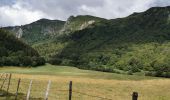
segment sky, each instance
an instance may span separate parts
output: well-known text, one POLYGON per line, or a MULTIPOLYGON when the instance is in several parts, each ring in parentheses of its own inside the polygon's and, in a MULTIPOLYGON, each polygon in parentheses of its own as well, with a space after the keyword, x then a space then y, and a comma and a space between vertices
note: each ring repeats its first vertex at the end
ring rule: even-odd
POLYGON ((90 15, 104 18, 111 19, 123 17, 125 17, 135 12, 142 12, 152 7, 156 7, 157 6, 161 7, 170 5, 170 0, 0 0, 0 27, 8 26, 21 25, 28 24, 42 18, 63 20, 67 20, 68 17, 72 15, 76 16, 77 15, 90 15))

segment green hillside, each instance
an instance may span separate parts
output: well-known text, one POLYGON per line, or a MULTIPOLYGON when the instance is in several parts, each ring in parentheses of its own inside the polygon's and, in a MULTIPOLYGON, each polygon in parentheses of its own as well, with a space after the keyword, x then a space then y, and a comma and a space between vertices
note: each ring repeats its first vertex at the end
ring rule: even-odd
POLYGON ((71 42, 69 38, 71 35, 72 34, 76 31, 84 29, 91 26, 92 24, 97 23, 102 21, 106 21, 106 19, 96 17, 87 15, 83 16, 75 16, 77 17, 72 16, 67 19, 69 20, 67 20, 57 36, 51 36, 53 37, 51 40, 51 38, 47 41, 42 42, 38 43, 36 43, 33 45, 33 49, 34 47, 40 54, 40 55, 44 56, 47 60, 52 56, 61 52, 64 47, 66 47, 67 44, 71 42))
POLYGON ((59 53, 51 58, 51 63, 54 64, 69 65, 76 66, 80 68, 96 70, 112 72, 132 74, 136 72, 146 72, 144 74, 157 76, 170 77, 170 68, 169 63, 170 61, 169 56, 170 52, 169 48, 170 44, 170 25, 169 21, 170 17, 169 18, 170 7, 157 7, 149 9, 145 12, 141 13, 135 13, 125 18, 115 19, 105 22, 101 22, 91 25, 91 27, 78 31, 72 34, 69 38, 69 42, 65 48, 59 53))
POLYGON ((129 74, 140 73, 147 75, 170 77, 170 68, 169 63, 170 61, 169 56, 170 52, 169 48, 170 42, 170 7, 155 7, 147 10, 147 11, 140 13, 135 13, 127 17, 123 18, 114 19, 108 20, 105 19, 87 15, 81 16, 73 16, 69 17, 67 21, 52 20, 42 19, 27 25, 14 27, 8 27, 4 29, 13 31, 17 37, 30 44, 34 48, 36 49, 41 56, 45 57, 47 61, 53 64, 76 66, 79 68, 103 71, 129 74), (17 28, 19 30, 14 32, 17 28))
POLYGON ((65 22, 63 21, 55 20, 41 19, 37 21, 30 24, 25 25, 21 26, 7 27, 3 28, 10 31, 14 33, 15 36, 16 34, 16 37, 20 38, 27 43, 31 45, 41 42, 47 41, 55 36, 59 35, 61 29, 64 25, 65 22))
POLYGON ((5 31, 1 29, 0 30, 0 66, 34 66, 43 65, 45 63, 44 59, 39 56, 38 52, 18 39, 12 34, 7 31, 5 31))
POLYGON ((30 45, 38 51, 40 55, 44 57, 48 60, 48 58, 54 55, 59 53, 67 44, 68 40, 68 37, 73 33, 78 30, 81 30, 85 28, 90 26, 92 24, 102 21, 106 21, 105 19, 87 15, 83 16, 78 16, 74 17, 74 16, 69 17, 67 21, 51 20, 45 19, 41 19, 37 21, 27 25, 10 27, 6 27, 2 28, 13 32, 16 36, 17 37, 21 39, 30 45))
POLYGON ((74 32, 80 30, 84 29, 93 24, 98 22, 105 21, 107 20, 102 18, 101 18, 88 15, 87 15, 82 16, 84 15, 78 15, 80 16, 70 16, 66 22, 61 32, 62 33, 69 34, 74 32))

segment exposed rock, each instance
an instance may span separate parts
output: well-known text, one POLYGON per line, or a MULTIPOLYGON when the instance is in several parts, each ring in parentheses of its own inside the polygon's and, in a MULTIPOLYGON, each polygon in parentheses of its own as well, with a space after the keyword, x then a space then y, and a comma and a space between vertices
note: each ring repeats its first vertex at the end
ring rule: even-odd
POLYGON ((85 28, 94 23, 96 22, 93 20, 90 21, 86 22, 85 23, 81 25, 80 30, 84 29, 85 28))
POLYGON ((21 38, 23 34, 23 32, 22 28, 19 28, 18 32, 16 33, 16 37, 19 38, 21 38))

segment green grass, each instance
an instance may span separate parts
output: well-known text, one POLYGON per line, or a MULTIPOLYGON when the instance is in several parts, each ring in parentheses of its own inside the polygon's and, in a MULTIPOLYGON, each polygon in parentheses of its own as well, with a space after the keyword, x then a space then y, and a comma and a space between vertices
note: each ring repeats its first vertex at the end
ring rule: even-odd
POLYGON ((42 66, 34 68, 28 68, 12 67, 8 67, 8 68, 6 67, 0 68, 0 73, 4 72, 9 73, 26 74, 30 74, 47 75, 51 75, 64 76, 79 77, 83 77, 97 79, 108 79, 125 80, 135 80, 152 79, 158 79, 155 77, 149 77, 138 75, 126 75, 113 73, 101 72, 97 71, 85 70, 79 69, 75 67, 62 66, 58 66, 47 64, 44 66, 42 66))
MULTIPOLYGON (((73 67, 63 66, 55 66, 47 64, 45 66, 41 66, 36 68, 30 68, 10 67, 6 67, 0 68, 0 73, 6 72, 9 73, 13 73, 10 87, 9 91, 11 95, 8 98, 8 100, 14 100, 17 83, 18 79, 21 78, 21 82, 19 90, 19 95, 18 99, 21 100, 25 99, 28 89, 30 80, 33 80, 32 88, 30 97, 33 98, 29 100, 44 100, 45 91, 47 86, 48 80, 51 80, 52 82, 49 93, 49 100, 67 100, 68 98, 68 89, 69 85, 68 85, 70 80, 73 81, 73 100, 105 100, 100 98, 88 96, 89 95, 98 96, 115 100, 131 100, 131 96, 132 92, 137 91, 139 94, 139 100, 170 100, 170 94, 169 90, 170 86, 170 81, 169 79, 161 78, 149 77, 134 75, 126 75, 111 73, 100 72, 87 70, 84 70, 73 67), (84 95, 80 93, 88 94, 88 95, 84 95)), ((0 97, 0 100, 5 100, 6 97, 0 97)), ((7 82, 3 89, 4 90, 6 90, 6 88, 7 82)), ((0 85, 2 82, 2 80, 0 80, 0 85)))

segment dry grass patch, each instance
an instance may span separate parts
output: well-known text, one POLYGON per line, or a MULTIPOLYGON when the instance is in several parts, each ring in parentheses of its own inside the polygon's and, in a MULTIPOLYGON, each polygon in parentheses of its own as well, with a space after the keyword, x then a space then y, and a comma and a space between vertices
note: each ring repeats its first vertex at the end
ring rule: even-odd
POLYGON ((13 74, 13 82, 11 86, 10 91, 15 92, 15 85, 17 81, 18 78, 21 78, 21 83, 20 92, 26 94, 28 88, 29 82, 29 80, 33 79, 33 84, 31 93, 31 97, 42 98, 44 97, 45 92, 48 81, 49 80, 53 81, 52 82, 52 83, 50 91, 49 100, 58 100, 56 99, 63 100, 67 100, 68 98, 68 85, 70 80, 74 81, 73 82, 73 93, 73 100, 104 100, 101 98, 93 97, 81 94, 82 93, 84 93, 90 95, 97 96, 105 98, 109 98, 115 100, 131 100, 131 94, 134 90, 135 91, 139 92, 139 100, 169 100, 170 98, 170 80, 168 79, 162 79, 142 80, 138 81, 128 80, 118 80, 98 79, 85 78, 71 77, 66 76, 60 77, 62 76, 44 75, 35 75, 17 74, 13 74), (77 92, 82 92, 80 93, 75 93, 77 92))

